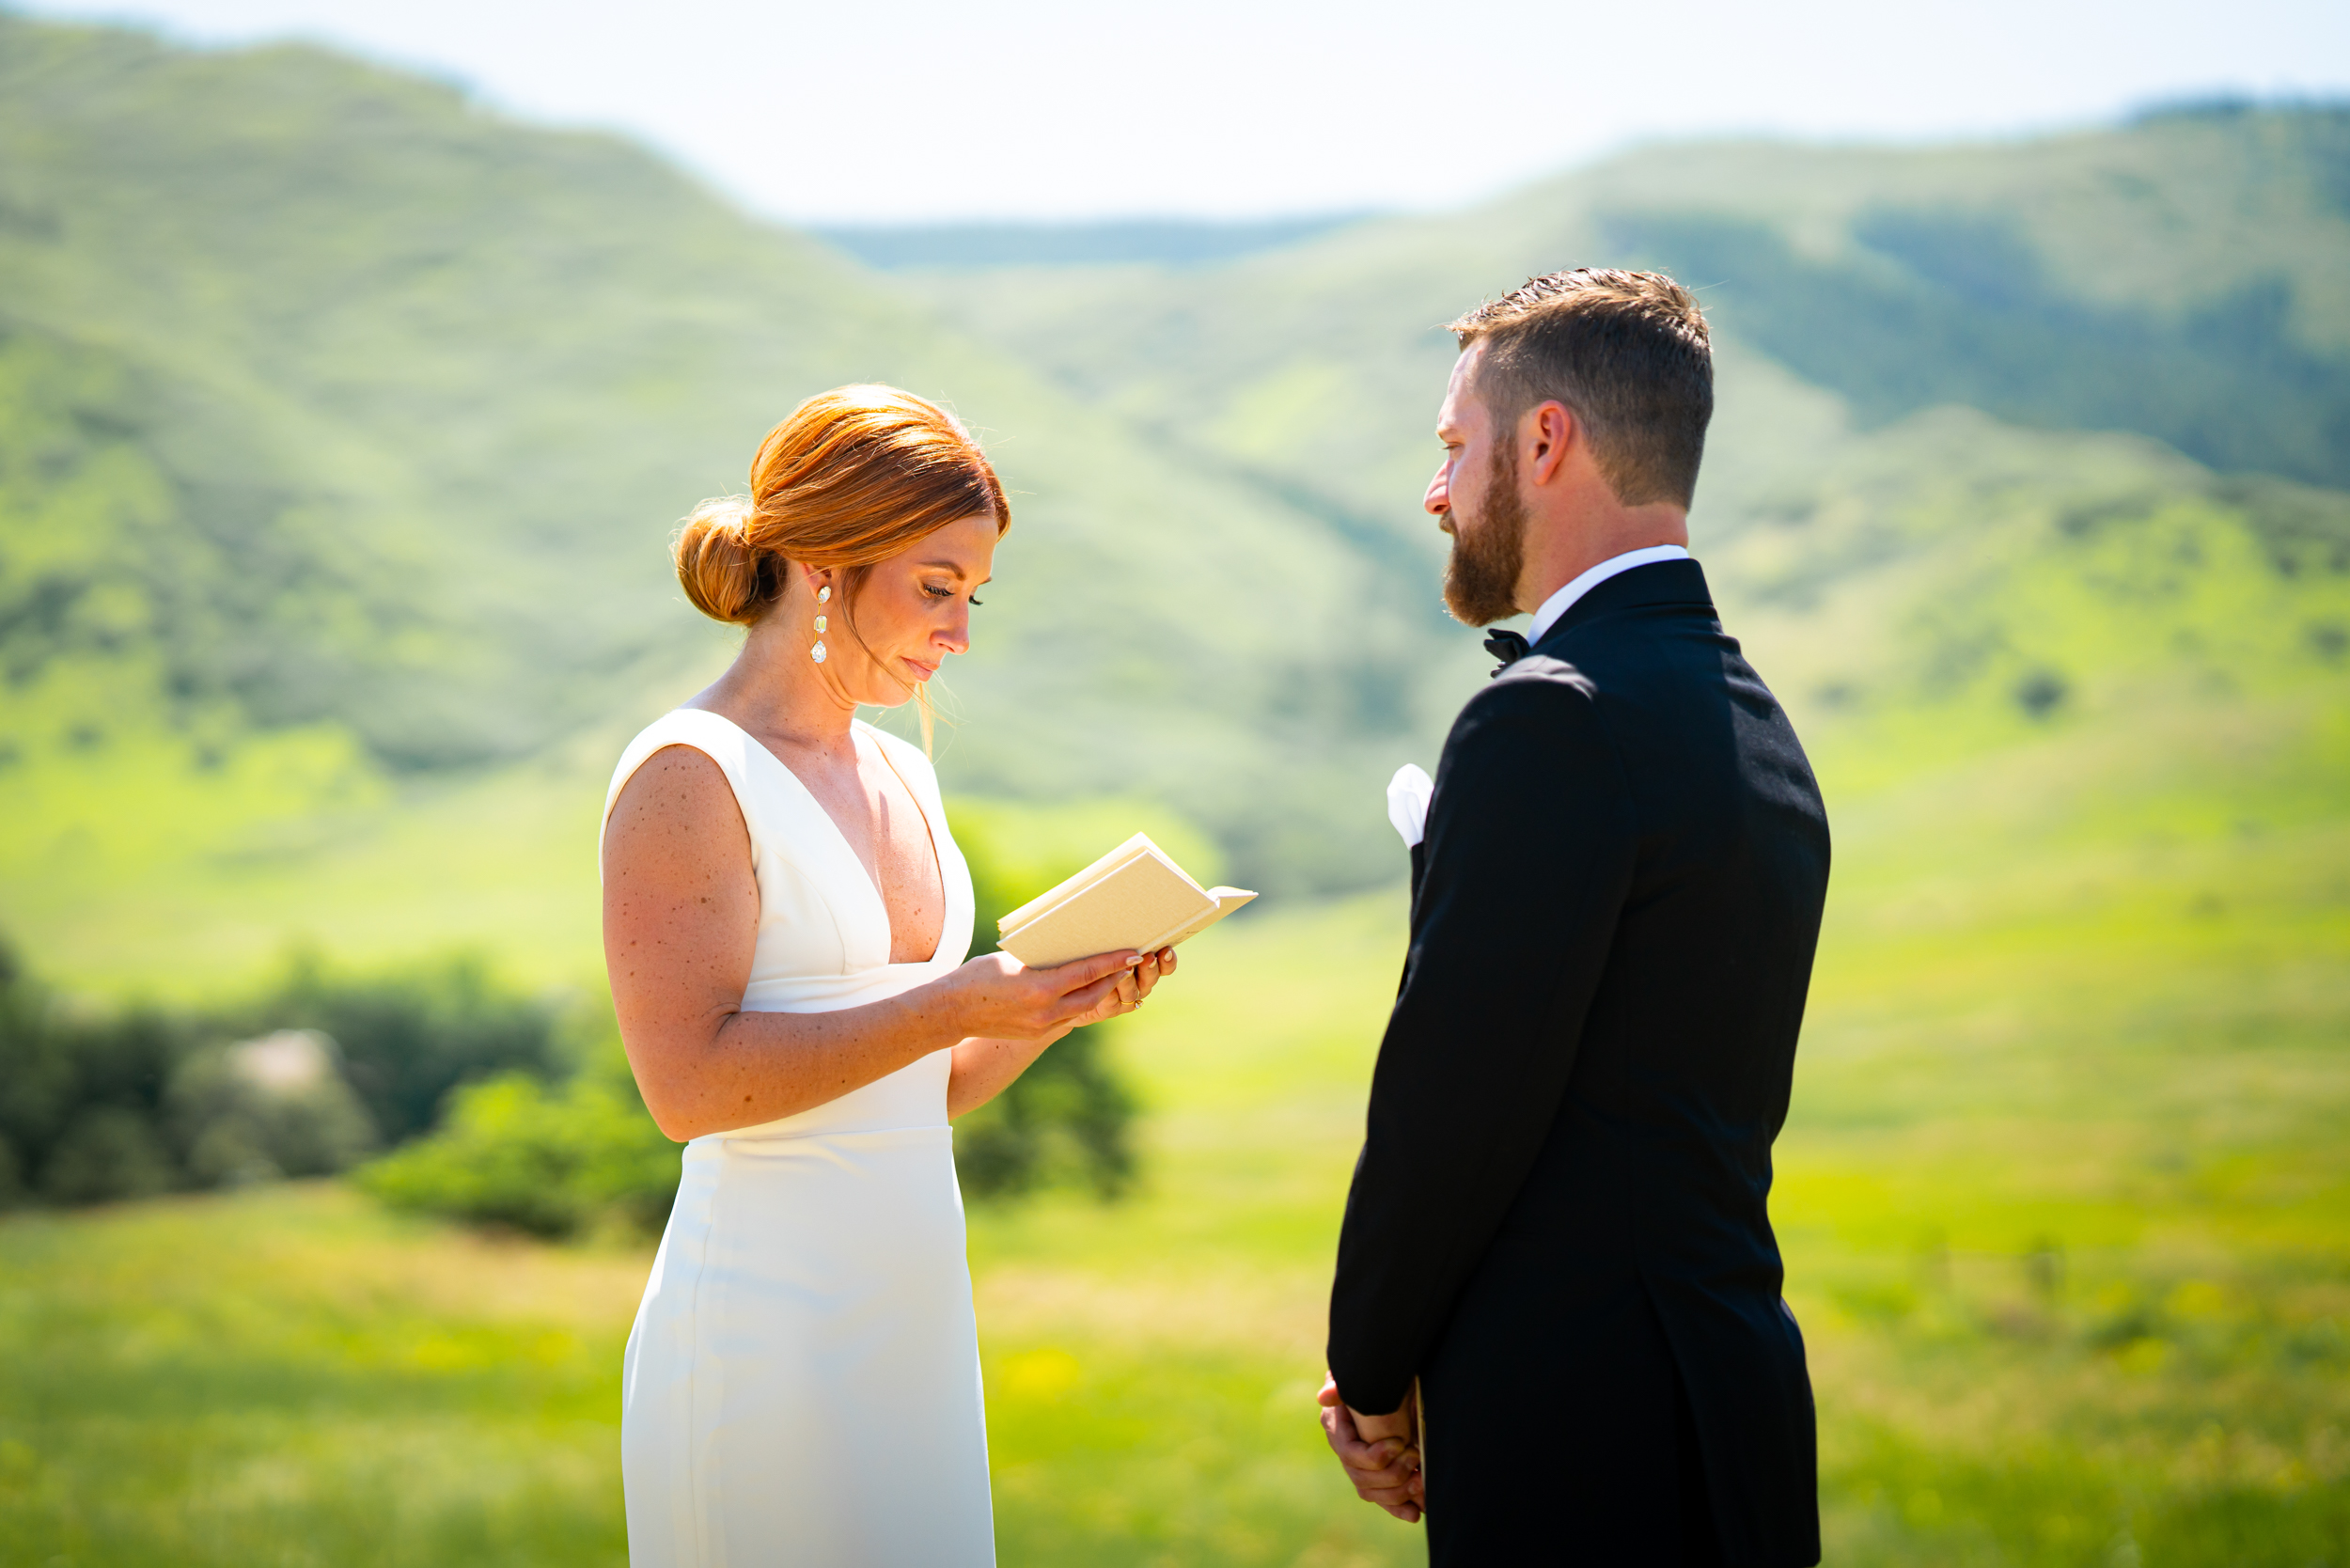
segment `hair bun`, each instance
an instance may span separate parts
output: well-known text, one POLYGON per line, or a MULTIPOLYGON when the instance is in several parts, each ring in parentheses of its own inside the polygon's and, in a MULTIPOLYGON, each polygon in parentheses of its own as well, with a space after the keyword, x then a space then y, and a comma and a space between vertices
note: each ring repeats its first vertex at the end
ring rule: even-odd
POLYGON ((678 577, 690 602, 702 613, 721 621, 747 624, 758 619, 772 590, 759 552, 746 536, 753 502, 745 495, 704 500, 683 520, 672 542, 672 556, 678 577))
POLYGON ((702 613, 723 621, 755 624, 785 596, 793 565, 838 571, 842 632, 855 637, 854 600, 866 568, 908 549, 920 538, 950 523, 978 516, 993 517, 999 536, 1010 524, 1010 511, 999 479, 969 432, 947 410, 899 388, 859 384, 811 396, 767 433, 751 466, 751 494, 704 501, 684 519, 672 540, 673 564, 688 598, 702 613))

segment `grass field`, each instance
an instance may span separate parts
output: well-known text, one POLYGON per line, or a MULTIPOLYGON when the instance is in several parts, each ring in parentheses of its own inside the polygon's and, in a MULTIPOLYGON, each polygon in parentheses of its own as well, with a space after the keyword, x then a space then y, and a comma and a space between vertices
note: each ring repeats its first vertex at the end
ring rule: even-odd
MULTIPOLYGON (((1962 908, 1936 900, 1930 875, 1876 890, 1856 876, 1831 924, 1776 1203, 1821 1399, 1831 1563, 2304 1564, 2350 1562, 2350 1169, 2339 1132, 2350 1105, 2349 830, 2312 823, 2146 852, 2120 903, 2095 898, 2100 846, 2079 843, 1962 908), (2217 855, 2229 878, 2224 908, 2199 892, 2217 855)), ((624 1242, 550 1249, 387 1216, 337 1185, 155 1202, 83 1217, 15 1216, 0 1239, 0 1560, 31 1564, 588 1562, 621 1559, 616 1447, 619 1356, 646 1255, 624 1242)), ((1311 1425, 1323 1284, 1402 912, 1386 895, 1246 921, 1199 945, 1187 976, 1130 1027, 1120 1046, 1149 1102, 1147 1189, 1116 1208, 1066 1197, 973 1216, 1003 1559, 1010 1563, 1372 1563, 1416 1560, 1418 1536, 1351 1499, 1311 1425)), ((1877 832, 1865 807, 1847 816, 1847 858, 1877 832)), ((1955 812, 1936 859, 1966 854, 1966 823, 1955 812)), ((2017 781, 1978 778, 1975 799, 2017 781)))
MULTIPOLYGON (((2123 729, 2090 717, 1869 787, 1831 788, 1839 865, 1774 1204, 1821 1402, 1827 1560, 1859 1565, 2350 1565, 2350 719, 2327 684, 2192 697, 2123 729)), ((618 1368, 647 1252, 620 1238, 552 1248, 387 1215, 344 1187, 320 1184, 0 1221, 0 1562, 39 1565, 619 1562, 618 1368)), ((1402 900, 1397 892, 1249 914, 1188 949, 1185 970, 1115 1045, 1145 1104, 1143 1187, 1115 1207, 1067 1195, 972 1215, 1002 1557, 1009 1564, 1411 1562, 1418 1536, 1352 1499, 1313 1427, 1324 1288, 1371 1057, 1402 946, 1402 900)), ((1821 725, 1818 749, 1832 785, 1883 747, 1821 725)))

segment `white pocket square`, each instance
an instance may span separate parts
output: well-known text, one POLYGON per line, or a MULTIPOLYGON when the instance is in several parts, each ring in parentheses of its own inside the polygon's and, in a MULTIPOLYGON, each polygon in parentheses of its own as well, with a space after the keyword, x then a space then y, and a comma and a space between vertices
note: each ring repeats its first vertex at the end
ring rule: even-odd
POLYGON ((1386 788, 1387 815, 1408 849, 1419 845, 1425 835, 1425 823, 1433 793, 1433 781, 1425 771, 1416 764, 1407 763, 1398 769, 1386 788))

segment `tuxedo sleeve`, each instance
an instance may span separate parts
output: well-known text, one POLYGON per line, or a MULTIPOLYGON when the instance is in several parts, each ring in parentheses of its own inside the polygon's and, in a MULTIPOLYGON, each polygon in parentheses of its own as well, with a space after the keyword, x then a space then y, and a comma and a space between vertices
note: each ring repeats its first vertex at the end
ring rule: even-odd
POLYGON ((1586 1012, 1599 982, 1632 873, 1636 831, 1631 795, 1585 681, 1556 664, 1549 672, 1507 675, 1472 700, 1453 729, 1441 761, 1417 884, 1405 971, 1374 1071, 1365 1140, 1347 1201, 1331 1306, 1329 1364, 1347 1404, 1371 1415, 1398 1408, 1536 1159, 1565 1093, 1586 1012))

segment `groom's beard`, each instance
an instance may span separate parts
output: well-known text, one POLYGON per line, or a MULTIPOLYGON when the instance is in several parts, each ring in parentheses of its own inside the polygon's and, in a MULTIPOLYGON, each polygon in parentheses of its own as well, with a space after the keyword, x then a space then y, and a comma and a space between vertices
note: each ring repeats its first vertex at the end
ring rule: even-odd
POLYGON ((1485 496, 1476 516, 1465 516, 1457 508, 1451 514, 1453 542, 1443 582, 1444 601, 1450 614, 1465 624, 1481 627, 1517 613, 1514 595, 1523 568, 1524 541, 1528 514, 1518 492, 1515 447, 1501 444, 1489 463, 1485 496))

